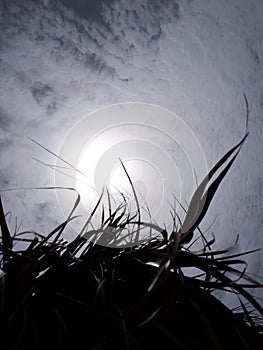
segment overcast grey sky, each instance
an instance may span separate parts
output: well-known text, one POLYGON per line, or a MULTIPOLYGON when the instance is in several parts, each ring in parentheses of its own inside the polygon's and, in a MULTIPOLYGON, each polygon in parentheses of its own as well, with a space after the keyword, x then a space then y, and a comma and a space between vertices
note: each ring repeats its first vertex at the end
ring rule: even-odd
MULTIPOLYGON (((240 234, 240 249, 252 249, 262 245, 263 208, 261 202, 263 191, 262 121, 263 91, 262 87, 263 31, 262 17, 263 5, 262 1, 228 0, 213 1, 205 0, 127 1, 123 0, 107 1, 0 0, 1 21, 0 26, 0 184, 1 188, 49 186, 53 184, 53 171, 34 161, 32 157, 54 164, 55 159, 27 139, 31 137, 55 152, 59 152, 61 145, 76 123, 92 112, 115 103, 142 102, 157 105, 174 113, 187 123, 200 142, 210 168, 225 151, 240 140, 243 135, 245 126, 245 113, 243 93, 247 95, 250 107, 250 135, 230 173, 223 183, 207 215, 204 228, 217 216, 216 222, 212 229, 221 247, 235 241, 236 234, 240 234)), ((21 227, 46 232, 63 219, 57 203, 55 194, 51 191, 19 191, 14 193, 2 192, 5 208, 25 221, 21 227)), ((166 138, 151 134, 158 146, 166 149, 174 160, 178 154, 166 138)), ((258 255, 249 258, 251 271, 261 274, 262 258, 258 255)), ((184 168, 178 160, 178 167, 182 184, 185 178, 184 168)), ((138 127, 140 138, 143 139, 143 131, 138 127)))
MULTIPOLYGON (((63 4, 70 8, 78 14, 79 16, 88 20, 94 21, 94 20, 98 21, 102 21, 103 20, 102 13, 102 4, 103 0, 74 0, 76 1, 68 0, 61 0, 63 4)), ((112 1, 110 0, 106 1, 109 3, 112 1)))

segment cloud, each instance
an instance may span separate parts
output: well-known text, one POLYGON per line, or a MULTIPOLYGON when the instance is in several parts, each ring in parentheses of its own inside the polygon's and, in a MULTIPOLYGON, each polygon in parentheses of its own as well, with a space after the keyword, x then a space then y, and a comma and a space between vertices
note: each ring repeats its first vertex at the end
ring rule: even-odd
MULTIPOLYGON (((51 170, 41 166, 32 160, 33 156, 49 163, 55 160, 29 141, 26 136, 32 137, 55 152, 58 152, 61 142, 76 122, 89 113, 101 107, 115 103, 129 101, 138 101, 156 104, 174 111, 188 123, 200 140, 210 166, 242 136, 244 128, 244 105, 241 94, 246 93, 251 107, 250 136, 230 175, 222 186, 221 194, 216 198, 214 206, 208 214, 211 222, 214 214, 218 214, 216 230, 222 235, 222 241, 228 241, 228 234, 240 233, 243 247, 248 248, 252 232, 262 242, 258 232, 259 219, 263 213, 260 205, 250 211, 244 202, 245 193, 252 192, 254 201, 259 204, 262 190, 256 190, 256 184, 262 182, 261 170, 262 166, 261 155, 263 132, 261 120, 263 95, 262 90, 262 42, 263 31, 260 16, 263 5, 256 1, 225 1, 219 3, 191 1, 145 1, 137 0, 130 2, 123 0, 101 1, 99 7, 93 10, 84 6, 84 2, 78 1, 74 8, 65 6, 62 1, 1 0, 0 5, 1 20, 0 41, 0 141, 1 187, 34 187, 52 184, 53 174, 51 170), (100 8, 100 15, 94 20, 90 13, 100 8), (84 16, 79 16, 81 10, 84 16)), ((44 216, 49 211, 40 207, 44 197, 47 208, 55 202, 55 196, 44 195, 36 191, 30 205, 30 200, 23 202, 32 216, 27 215, 27 225, 35 226, 34 215, 38 216, 32 202, 44 216)), ((22 201, 23 195, 5 193, 6 206, 19 216, 26 216, 25 210, 13 198, 22 201)))

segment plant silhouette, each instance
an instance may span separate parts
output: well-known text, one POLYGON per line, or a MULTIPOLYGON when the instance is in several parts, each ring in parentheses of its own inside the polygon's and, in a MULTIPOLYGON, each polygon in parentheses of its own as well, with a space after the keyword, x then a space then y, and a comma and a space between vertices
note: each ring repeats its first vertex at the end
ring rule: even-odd
POLYGON ((32 239, 23 234, 10 235, 3 207, 0 201, 1 250, 2 254, 0 284, 1 348, 10 350, 19 349, 36 350, 51 347, 55 349, 173 349, 262 349, 262 308, 258 301, 247 291, 251 288, 258 288, 263 286, 245 272, 246 263, 242 259, 248 252, 232 254, 229 249, 213 250, 214 239, 208 240, 199 227, 220 184, 236 158, 248 134, 242 140, 224 155, 210 171, 194 193, 183 221, 173 212, 174 228, 172 234, 168 235, 167 230, 151 222, 141 222, 140 205, 133 187, 138 210, 134 215, 129 214, 125 195, 120 206, 113 210, 110 204, 108 212, 103 207, 100 228, 96 230, 89 229, 94 214, 101 204, 101 196, 80 234, 70 243, 63 239, 63 232, 70 221, 75 219, 74 214, 79 198, 67 220, 54 229, 46 238, 36 233, 32 239), (140 230, 147 229, 153 233, 148 241, 125 247, 117 247, 122 239, 119 234, 124 228, 130 233, 129 238, 135 240, 140 230), (218 290, 235 294, 241 305, 232 311, 212 294, 218 290), (90 237, 107 235, 110 230, 116 247, 96 244, 90 237), (13 248, 15 241, 27 241, 27 247, 19 252, 13 248), (192 247, 195 240, 202 242, 202 248, 196 252, 192 247), (189 273, 189 267, 199 271, 197 274, 189 273), (212 181, 217 171, 222 172, 212 181))

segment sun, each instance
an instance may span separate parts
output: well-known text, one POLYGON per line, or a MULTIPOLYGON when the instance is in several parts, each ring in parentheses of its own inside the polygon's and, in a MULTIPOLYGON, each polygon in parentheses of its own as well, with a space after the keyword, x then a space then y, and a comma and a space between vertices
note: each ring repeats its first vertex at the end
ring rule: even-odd
MULTIPOLYGON (((196 183, 200 183, 207 170, 206 160, 201 145, 190 127, 180 118, 175 114, 161 107, 144 103, 121 103, 98 110, 85 117, 72 128, 62 143, 57 164, 57 169, 62 170, 55 173, 55 182, 58 186, 73 190, 80 196, 80 203, 78 203, 78 211, 83 220, 92 212, 102 193, 101 204, 107 209, 109 195, 114 205, 118 206, 124 197, 128 203, 130 212, 136 209, 136 202, 134 196, 135 189, 145 220, 149 220, 149 211, 154 219, 162 224, 171 222, 170 207, 174 197, 180 200, 189 199, 196 187, 196 183), (63 161, 67 161, 67 170, 63 161)), ((57 197, 62 213, 66 216, 72 208, 72 194, 58 190, 57 197)), ((80 228, 73 228, 77 233, 80 228)))

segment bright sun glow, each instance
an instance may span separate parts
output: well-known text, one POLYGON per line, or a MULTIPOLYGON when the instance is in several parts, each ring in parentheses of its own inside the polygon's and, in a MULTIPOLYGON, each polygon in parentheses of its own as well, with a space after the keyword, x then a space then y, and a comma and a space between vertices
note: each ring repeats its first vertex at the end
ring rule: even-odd
MULTIPOLYGON (((160 197, 157 191, 148 191, 154 187, 160 189, 160 193, 163 193, 163 183, 164 179, 156 167, 150 162, 144 159, 135 157, 136 149, 134 150, 136 143, 135 139, 126 140, 126 145, 122 144, 121 136, 117 137, 117 143, 119 147, 115 147, 116 143, 116 137, 110 137, 111 129, 95 137, 85 148, 80 157, 77 168, 82 172, 77 174, 77 189, 81 196, 82 203, 88 211, 99 197, 102 192, 103 188, 108 190, 112 198, 118 202, 122 200, 121 192, 130 203, 132 208, 134 204, 134 197, 131 185, 124 169, 120 161, 121 158, 125 168, 128 173, 141 204, 143 206, 150 203, 151 209, 156 212, 160 204, 160 197), (122 147, 121 153, 119 146, 122 147), (82 174, 86 174, 85 178, 82 174)), ((102 203, 107 206, 106 194, 102 203)))
MULTIPOLYGON (((180 201, 188 200, 196 186, 207 172, 206 161, 200 144, 188 125, 184 121, 174 114, 157 106, 141 103, 125 103, 123 104, 113 105, 90 114, 75 125, 65 139, 61 148, 57 165, 62 172, 56 172, 56 183, 60 186, 77 190, 80 195, 80 203, 78 207, 78 212, 83 220, 92 212, 104 188, 104 193, 101 204, 107 209, 108 205, 107 190, 110 195, 113 207, 121 204, 124 195, 128 205, 129 212, 136 210, 136 203, 133 192, 134 187, 140 206, 143 220, 149 220, 149 210, 151 217, 162 225, 172 223, 170 210, 174 203, 174 196, 180 201), (66 159, 72 166, 66 169, 62 159, 66 159), (126 172, 127 172, 132 182, 132 187, 126 172), (68 169, 68 176, 63 176, 68 169)), ((68 214, 72 208, 72 192, 58 191, 57 196, 63 213, 68 214)), ((93 217, 98 223, 101 223, 101 206, 93 217)), ((78 232, 81 219, 73 221, 74 231, 78 232)))

